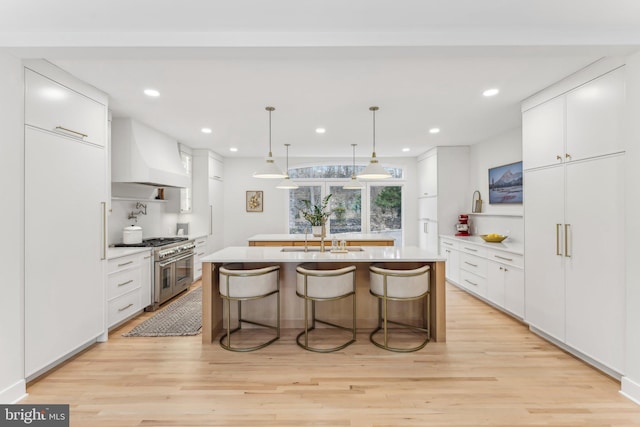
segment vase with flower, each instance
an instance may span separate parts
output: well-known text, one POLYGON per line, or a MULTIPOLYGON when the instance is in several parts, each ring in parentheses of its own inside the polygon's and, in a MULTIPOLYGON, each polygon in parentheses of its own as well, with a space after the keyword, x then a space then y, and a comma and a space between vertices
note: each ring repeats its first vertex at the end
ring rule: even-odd
POLYGON ((312 204, 311 200, 301 200, 305 207, 300 210, 303 218, 309 222, 312 228, 312 232, 315 237, 326 237, 326 230, 325 225, 332 212, 328 208, 330 197, 331 199, 332 194, 325 196, 320 203, 312 204))

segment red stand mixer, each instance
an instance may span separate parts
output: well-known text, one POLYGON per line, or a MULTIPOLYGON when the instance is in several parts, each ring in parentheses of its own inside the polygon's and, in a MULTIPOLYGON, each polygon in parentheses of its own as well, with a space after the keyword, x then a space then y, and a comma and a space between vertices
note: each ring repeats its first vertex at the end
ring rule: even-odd
POLYGON ((454 235, 459 236, 470 236, 470 227, 468 221, 468 215, 464 214, 460 214, 458 218, 458 224, 456 224, 457 233, 454 235))

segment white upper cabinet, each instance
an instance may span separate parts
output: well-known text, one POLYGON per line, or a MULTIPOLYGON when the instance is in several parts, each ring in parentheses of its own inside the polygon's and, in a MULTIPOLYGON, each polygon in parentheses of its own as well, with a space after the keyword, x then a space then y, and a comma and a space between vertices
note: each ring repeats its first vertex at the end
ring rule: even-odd
POLYGON ((566 99, 566 147, 565 160, 576 160, 623 151, 622 120, 624 116, 625 97, 624 66, 606 74, 582 86, 567 94, 566 99))
POLYGON ((59 83, 29 69, 25 69, 25 124, 29 125, 101 146, 105 146, 107 134, 107 110, 106 106, 59 83))
POLYGON ((523 113, 522 123, 523 131, 523 169, 528 169, 560 163, 562 162, 565 154, 564 145, 564 121, 565 101, 563 97, 559 97, 537 106, 523 113))
POLYGON ((210 156, 209 159, 209 178, 214 179, 221 181, 224 179, 224 166, 223 162, 215 158, 210 156))
POLYGON ((418 165, 418 197, 427 196, 436 196, 438 192, 438 160, 437 153, 420 161, 418 165))

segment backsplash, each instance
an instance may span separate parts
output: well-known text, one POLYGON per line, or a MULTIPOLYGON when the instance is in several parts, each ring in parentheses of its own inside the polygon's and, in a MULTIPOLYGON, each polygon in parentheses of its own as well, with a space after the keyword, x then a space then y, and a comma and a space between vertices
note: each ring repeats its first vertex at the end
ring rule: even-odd
POLYGON ((108 241, 109 245, 122 242, 122 231, 124 227, 134 224, 142 227, 143 234, 143 238, 176 236, 177 222, 189 222, 189 214, 181 214, 169 211, 170 204, 167 202, 144 200, 139 200, 146 205, 146 215, 137 215, 137 219, 128 219, 129 214, 133 211, 137 212, 136 206, 137 200, 112 200, 112 211, 109 217, 108 234, 108 241))

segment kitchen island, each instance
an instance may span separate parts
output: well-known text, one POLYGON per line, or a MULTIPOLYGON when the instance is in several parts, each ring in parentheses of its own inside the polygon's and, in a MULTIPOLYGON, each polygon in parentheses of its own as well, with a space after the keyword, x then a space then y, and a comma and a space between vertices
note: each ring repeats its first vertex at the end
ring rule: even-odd
MULTIPOLYGON (((260 234, 252 236, 248 239, 249 246, 303 246, 306 240, 309 246, 319 246, 321 241, 321 237, 314 237, 310 232, 305 238, 305 234, 260 234)), ((336 239, 340 241, 345 240, 348 246, 394 246, 395 238, 387 234, 375 233, 339 233, 335 234, 328 234, 325 238, 326 245, 330 247, 332 239, 336 239)))
MULTIPOLYGON (((249 246, 245 247, 228 247, 202 258, 203 270, 202 339, 204 343, 211 343, 221 331, 223 327, 223 313, 222 300, 218 294, 219 278, 218 268, 225 263, 244 263, 246 268, 255 268, 268 265, 280 265, 280 275, 281 327, 286 328, 302 328, 304 316, 303 301, 296 294, 296 265, 307 262, 329 263, 337 268, 352 265, 356 266, 357 325, 359 329, 373 329, 377 323, 377 299, 369 294, 369 266, 374 263, 396 264, 403 267, 415 268, 427 264, 431 266, 430 279, 431 298, 430 305, 431 334, 434 341, 441 342, 446 341, 445 272, 445 258, 417 247, 374 246, 368 247, 351 247, 347 253, 320 252, 318 247, 311 248, 306 253, 303 247, 269 247, 249 246)), ((251 313, 253 320, 266 321, 273 318, 274 310, 268 300, 248 301, 246 312, 243 303, 243 312, 251 313)), ((418 322, 423 321, 424 313, 419 300, 410 306, 393 307, 390 312, 390 318, 400 315, 405 319, 418 322)), ((326 312, 321 312, 319 306, 318 313, 339 322, 349 318, 351 311, 348 299, 333 303, 326 312)))

